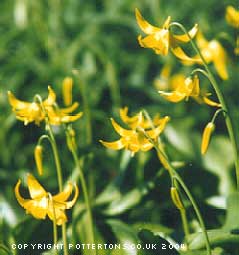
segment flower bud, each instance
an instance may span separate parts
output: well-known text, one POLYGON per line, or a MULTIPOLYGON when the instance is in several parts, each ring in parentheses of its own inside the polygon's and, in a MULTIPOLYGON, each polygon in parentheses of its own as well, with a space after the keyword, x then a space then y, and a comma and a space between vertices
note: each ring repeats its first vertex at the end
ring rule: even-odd
POLYGON ((67 107, 68 106, 72 104, 72 93, 73 81, 71 77, 66 77, 63 81, 63 97, 64 103, 67 107))
POLYGON ((42 157, 42 153, 43 149, 41 145, 37 145, 35 148, 34 153, 35 160, 37 168, 39 175, 42 175, 43 173, 42 157))
POLYGON ((179 210, 183 210, 185 209, 178 193, 177 189, 175 187, 171 187, 170 193, 171 197, 172 200, 175 205, 179 210))
POLYGON ((208 147, 213 130, 214 132, 215 126, 213 122, 209 122, 206 126, 203 132, 201 147, 201 154, 205 154, 208 148, 208 147))

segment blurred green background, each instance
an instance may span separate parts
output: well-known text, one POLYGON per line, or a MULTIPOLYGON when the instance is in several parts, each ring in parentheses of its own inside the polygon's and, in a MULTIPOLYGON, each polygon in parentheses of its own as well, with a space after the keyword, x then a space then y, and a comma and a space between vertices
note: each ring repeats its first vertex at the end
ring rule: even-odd
MULTIPOLYGON (((183 235, 179 213, 172 204, 169 193, 170 181, 166 173, 155 178, 161 166, 154 151, 139 153, 132 157, 125 151, 109 151, 101 146, 99 139, 110 141, 117 139, 110 122, 109 117, 119 120, 119 107, 129 106, 130 115, 146 108, 152 117, 159 112, 162 116, 169 115, 171 120, 162 138, 172 161, 176 161, 183 166, 179 171, 200 205, 208 229, 221 227, 225 219, 225 197, 235 189, 233 166, 233 158, 222 115, 216 120, 216 131, 206 157, 200 156, 200 146, 202 130, 211 119, 215 110, 205 105, 199 105, 194 101, 171 104, 160 97, 154 85, 155 79, 159 77, 162 67, 168 62, 172 67, 172 74, 181 73, 189 75, 193 67, 185 67, 172 55, 165 57, 156 55, 152 50, 140 48, 136 37, 141 33, 135 20, 134 9, 137 7, 149 22, 160 26, 169 14, 173 21, 181 22, 188 30, 197 22, 208 40, 216 37, 225 48, 229 56, 228 69, 230 78, 226 81, 218 80, 232 112, 236 125, 239 119, 238 102, 238 59, 233 54, 233 45, 234 31, 224 20, 226 5, 238 6, 238 1, 196 0, 189 1, 165 0, 104 0, 100 1, 64 0, 35 1, 27 0, 1 0, 0 5, 0 155, 0 233, 7 233, 0 236, 0 242, 8 246, 13 242, 43 242, 52 240, 51 221, 38 221, 26 215, 15 199, 13 190, 18 178, 25 179, 27 171, 37 175, 33 154, 34 148, 40 135, 44 134, 44 126, 38 127, 33 124, 25 125, 15 119, 8 102, 7 91, 11 90, 20 100, 32 101, 35 93, 47 97, 47 87, 49 83, 57 93, 58 102, 62 106, 62 79, 68 75, 74 78, 73 98, 80 103, 80 108, 84 113, 84 117, 72 125, 76 130, 79 153, 90 191, 99 240, 112 241, 127 239, 138 240, 137 232, 142 228, 169 233, 177 242, 182 242, 183 235)), ((71 211, 69 215, 70 239, 74 242, 83 242, 87 236, 85 225, 83 200, 81 195, 79 201, 73 210, 74 225, 71 224, 71 211)), ((70 154, 65 144, 64 132, 59 127, 55 131, 61 155, 65 180, 72 178, 78 180, 70 154)), ((56 175, 50 148, 47 144, 44 148, 45 175, 39 179, 43 186, 54 193, 57 189, 56 175)), ((191 207, 187 204, 191 230, 199 229, 191 207)), ((213 92, 205 78, 201 80, 201 86, 213 92)), ((23 250, 18 254, 25 254, 23 250)))

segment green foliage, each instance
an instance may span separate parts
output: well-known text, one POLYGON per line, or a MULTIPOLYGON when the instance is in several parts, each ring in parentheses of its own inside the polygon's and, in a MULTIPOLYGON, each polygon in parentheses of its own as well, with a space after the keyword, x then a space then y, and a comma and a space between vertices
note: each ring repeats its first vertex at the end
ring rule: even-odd
MULTIPOLYGON (((94 216, 96 243, 106 243, 135 245, 148 243, 167 244, 173 239, 175 243, 186 243, 178 210, 174 207, 169 194, 171 182, 167 172, 159 161, 154 151, 132 157, 127 151, 110 151, 102 147, 98 139, 112 141, 119 138, 113 130, 109 118, 119 119, 119 107, 129 106, 130 115, 144 108, 153 116, 159 113, 163 116, 170 115, 171 121, 162 137, 171 160, 179 163, 180 167, 177 171, 183 178, 198 202, 205 220, 214 255, 235 255, 239 245, 239 197, 235 190, 235 181, 232 149, 227 135, 223 114, 216 119, 216 128, 207 154, 203 158, 200 154, 201 135, 204 127, 212 118, 214 109, 191 100, 177 104, 170 104, 160 96, 153 84, 159 75, 165 63, 172 64, 172 74, 183 73, 188 76, 193 68, 184 66, 171 55, 164 57, 155 55, 152 50, 140 48, 137 41, 139 31, 134 15, 134 8, 139 8, 147 19, 154 24, 161 24, 169 14, 184 25, 187 29, 198 23, 208 39, 217 38, 225 48, 229 55, 228 69, 230 78, 226 81, 218 80, 225 95, 238 132, 239 114, 237 110, 238 59, 233 54, 234 40, 233 29, 226 24, 224 17, 225 9, 228 4, 237 6, 238 2, 233 0, 217 1, 204 1, 112 0, 93 1, 71 0, 32 1, 28 0, 1 0, 0 35, 0 184, 0 254, 26 255, 25 250, 11 250, 11 243, 52 243, 52 225, 50 220, 40 221, 26 214, 16 201, 14 194, 14 187, 19 178, 25 180, 27 171, 37 175, 33 153, 39 137, 45 132, 43 124, 39 127, 32 124, 26 126, 16 119, 8 102, 7 91, 11 91, 21 100, 32 101, 35 93, 47 97, 47 87, 50 83, 57 94, 58 103, 63 106, 62 93, 62 81, 65 76, 72 76, 74 80, 73 100, 80 103, 80 108, 84 113, 84 117, 72 125, 76 131, 76 139, 80 161, 86 177, 94 216), (218 195, 225 200, 228 196, 228 204, 225 209, 219 202, 220 210, 205 202, 218 195), (19 2, 23 9, 19 12, 19 2)), ((72 212, 68 213, 68 237, 71 244, 86 243, 89 238, 89 224, 79 180, 79 175, 65 141, 64 131, 62 127, 53 129, 60 151, 64 180, 74 180, 80 188, 80 196, 72 212)), ((204 237, 200 231, 191 206, 183 193, 182 198, 188 214, 190 231, 189 250, 160 250, 160 255, 167 254, 202 255, 206 254, 204 237)), ((46 188, 53 193, 57 193, 57 179, 50 144, 44 143, 43 157, 45 174, 39 178, 46 188)), ((101 251, 100 255, 144 255, 157 254, 147 250, 107 249, 101 251)), ((207 80, 202 80, 201 86, 214 94, 207 80)), ((71 253, 88 255, 87 250, 72 249, 71 253)), ((23 190, 24 197, 28 197, 28 193, 23 190)), ((53 252, 45 249, 46 255, 53 252)), ((213 73, 217 75, 213 67, 213 73)))

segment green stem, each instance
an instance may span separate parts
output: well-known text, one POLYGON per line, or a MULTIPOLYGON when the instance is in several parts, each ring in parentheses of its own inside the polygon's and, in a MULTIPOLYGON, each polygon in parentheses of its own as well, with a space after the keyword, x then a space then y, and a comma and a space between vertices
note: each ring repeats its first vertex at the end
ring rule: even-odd
POLYGON ((61 192, 63 191, 62 176, 62 172, 61 165, 59 157, 59 155, 56 142, 55 139, 54 134, 53 134, 51 126, 48 123, 47 125, 47 130, 49 134, 50 140, 50 144, 51 144, 54 157, 56 166, 58 182, 59 188, 59 192, 61 192))
MULTIPOLYGON (((93 223, 93 219, 92 214, 90 201, 89 197, 86 183, 82 168, 81 168, 76 150, 75 150, 74 146, 72 146, 71 151, 76 166, 79 172, 79 174, 81 185, 83 192, 84 199, 85 201, 88 218, 89 224, 89 228, 90 236, 91 240, 90 241, 92 244, 95 243, 94 232, 93 223)), ((68 139, 72 139, 71 138, 68 132, 66 130, 66 134, 68 137, 68 139)))
MULTIPOLYGON (((59 192, 62 192, 63 190, 62 172, 60 160, 58 151, 57 146, 53 132, 51 126, 47 123, 46 125, 48 133, 49 133, 50 141, 52 148, 55 161, 56 165, 58 182, 59 188, 59 192)), ((62 225, 62 234, 64 249, 64 255, 68 255, 68 246, 66 229, 66 225, 64 222, 62 225)))
POLYGON ((193 207, 198 219, 201 226, 202 230, 204 234, 206 246, 207 252, 208 255, 211 255, 211 249, 209 239, 205 225, 199 209, 193 197, 187 187, 184 183, 183 181, 176 171, 173 169, 174 176, 177 180, 183 189, 190 201, 193 207))
POLYGON ((207 72, 207 74, 208 78, 212 85, 217 95, 218 99, 219 100, 223 110, 227 113, 225 120, 229 136, 232 144, 234 156, 235 158, 235 164, 236 178, 237 188, 239 191, 239 162, 238 145, 235 128, 233 126, 232 119, 228 110, 222 91, 221 91, 219 86, 205 60, 201 52, 196 44, 192 39, 190 35, 184 27, 184 26, 176 22, 171 23, 171 27, 172 26, 174 25, 178 27, 186 34, 187 34, 190 39, 190 42, 192 46, 195 51, 200 57, 207 72))
MULTIPOLYGON (((189 190, 179 175, 173 167, 167 156, 167 154, 163 151, 160 150, 158 146, 158 143, 156 142, 148 136, 146 132, 144 132, 145 137, 154 145, 154 147, 159 155, 160 155, 167 161, 168 165, 168 171, 172 181, 173 183, 173 179, 176 179, 179 183, 180 185, 183 189, 190 201, 193 207, 200 224, 205 238, 206 247, 207 251, 207 255, 211 255, 211 249, 208 234, 206 230, 204 222, 198 207, 194 199, 189 190)), ((142 132, 144 131, 142 130, 141 130, 142 132)))
MULTIPOLYGON (((63 184, 62 171, 61 164, 60 160, 57 146, 55 138, 50 124, 49 121, 46 109, 45 108, 41 98, 38 94, 37 96, 36 94, 35 99, 39 101, 43 112, 44 112, 45 117, 46 129, 49 135, 50 136, 46 138, 49 139, 52 149, 56 166, 58 183, 59 188, 59 192, 62 192, 63 190, 63 184)), ((64 250, 64 255, 68 255, 68 246, 66 229, 66 225, 64 222, 62 225, 62 234, 64 250)))
POLYGON ((185 234, 185 238, 187 246, 188 246, 188 241, 189 237, 188 239, 190 233, 189 230, 189 226, 187 218, 186 211, 187 210, 184 209, 180 210, 180 213, 182 221, 183 229, 185 234))
MULTIPOLYGON (((49 198, 51 202, 53 213, 53 239, 54 245, 55 246, 57 245, 57 239, 58 239, 57 235, 57 231, 56 218, 55 210, 52 197, 50 193, 49 194, 49 198)), ((54 246, 54 249, 54 251, 55 255, 57 255, 57 251, 54 246)))
MULTIPOLYGON (((180 214, 182 222, 184 232, 185 236, 185 238, 187 246, 188 246, 189 234, 190 234, 188 221, 186 211, 183 207, 183 209, 180 209, 180 214)), ((173 179, 173 172, 171 172, 172 174, 172 178, 171 176, 172 181, 176 188, 180 196, 182 197, 181 193, 181 189, 178 184, 177 180, 173 179)), ((182 203, 183 205, 183 201, 181 201, 182 203)))

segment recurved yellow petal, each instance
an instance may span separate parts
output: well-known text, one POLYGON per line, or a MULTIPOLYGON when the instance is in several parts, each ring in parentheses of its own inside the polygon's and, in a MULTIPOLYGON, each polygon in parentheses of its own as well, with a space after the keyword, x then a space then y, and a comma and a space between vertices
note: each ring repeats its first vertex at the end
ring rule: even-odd
POLYGON ((56 95, 54 91, 51 87, 52 86, 48 86, 48 95, 47 99, 44 100, 43 103, 45 107, 49 106, 53 106, 55 104, 56 100, 56 95))
POLYGON ((67 114, 71 113, 77 109, 79 105, 80 104, 76 102, 74 103, 69 107, 63 108, 60 109, 60 110, 62 113, 67 114))
POLYGON ((160 29, 159 28, 152 25, 145 20, 138 9, 136 7, 135 11, 136 19, 138 24, 142 31, 146 34, 151 34, 156 32, 160 29))
POLYGON ((8 91, 8 96, 9 102, 12 107, 17 110, 20 110, 28 108, 31 104, 31 103, 19 100, 10 92, 12 91, 8 91))
POLYGON ((194 63, 201 64, 203 63, 201 59, 200 58, 196 56, 197 57, 191 57, 187 56, 185 52, 183 51, 181 47, 177 46, 176 47, 172 47, 171 50, 174 55, 178 58, 186 63, 190 64, 194 63))
POLYGON ((69 116, 64 116, 60 117, 60 122, 62 123, 66 123, 73 122, 77 120, 82 117, 83 113, 84 112, 79 112, 78 114, 69 116))
POLYGON ((186 96, 185 93, 181 93, 175 90, 176 91, 170 92, 158 91, 158 93, 167 100, 175 103, 182 101, 186 96))
POLYGON ((221 104, 213 101, 208 98, 208 97, 205 96, 202 98, 205 103, 211 106, 216 107, 221 107, 221 104))
POLYGON ((79 191, 77 186, 75 183, 74 187, 75 189, 75 194, 72 200, 70 201, 65 202, 66 206, 66 209, 69 209, 75 204, 79 194, 79 191))
POLYGON ((188 30, 188 34, 179 35, 175 35, 174 33, 173 38, 175 39, 180 43, 185 43, 189 42, 192 38, 194 38, 198 31, 198 24, 195 24, 193 28, 189 31, 188 30), (189 37, 188 35, 189 33, 189 37))
POLYGON ((121 136, 130 136, 134 133, 132 132, 134 131, 126 129, 122 128, 119 124, 118 125, 112 117, 111 120, 111 121, 114 128, 117 133, 121 136))
POLYGON ((29 190, 30 195, 32 199, 36 199, 41 198, 47 195, 47 192, 45 190, 40 184, 34 177, 33 175, 29 174, 28 173, 27 182, 27 183, 29 190))
POLYGON ((51 198, 55 201, 60 202, 65 202, 70 196, 72 192, 73 188, 73 186, 71 182, 69 182, 66 186, 64 190, 56 195, 55 195, 51 198))
POLYGON ((119 150, 125 147, 125 144, 123 140, 121 139, 118 140, 113 142, 107 142, 100 140, 101 143, 106 147, 110 149, 117 150, 119 150))

